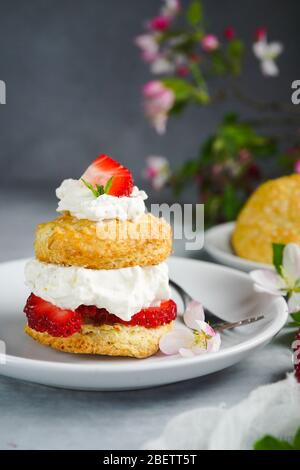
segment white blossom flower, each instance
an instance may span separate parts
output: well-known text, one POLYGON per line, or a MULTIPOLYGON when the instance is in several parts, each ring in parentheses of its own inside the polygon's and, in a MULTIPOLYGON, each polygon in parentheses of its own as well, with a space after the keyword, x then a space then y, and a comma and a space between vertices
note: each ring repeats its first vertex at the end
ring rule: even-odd
POLYGON ((156 60, 159 55, 159 47, 156 34, 142 34, 144 35, 137 36, 135 39, 135 44, 141 49, 142 53, 142 57, 145 62, 150 62, 150 63, 156 60))
POLYGON ((216 352, 220 349, 221 341, 220 334, 214 331, 214 330, 209 324, 204 321, 204 311, 201 303, 194 301, 189 303, 184 314, 184 320, 186 327, 181 327, 163 336, 160 340, 160 349, 163 353, 168 355, 179 354, 184 357, 191 357, 211 352, 216 352))
POLYGON ((157 75, 160 74, 170 74, 174 72, 175 70, 175 66, 172 62, 162 55, 158 55, 153 61, 150 68, 152 73, 157 75))
POLYGON ((289 312, 295 312, 300 310, 300 248, 297 244, 290 243, 285 246, 283 252, 282 266, 280 274, 274 271, 268 270, 255 270, 249 273, 254 282, 255 290, 277 296, 283 296, 288 295, 289 312))
POLYGON ((173 19, 179 12, 181 8, 181 6, 179 0, 165 0, 165 4, 162 9, 161 12, 162 15, 168 18, 173 19))
POLYGON ((267 76, 277 76, 279 73, 279 69, 275 61, 282 52, 283 51, 283 47, 282 43, 278 42, 274 42, 268 43, 266 36, 262 36, 262 38, 257 41, 253 44, 253 51, 256 57, 259 59, 262 73, 267 76))

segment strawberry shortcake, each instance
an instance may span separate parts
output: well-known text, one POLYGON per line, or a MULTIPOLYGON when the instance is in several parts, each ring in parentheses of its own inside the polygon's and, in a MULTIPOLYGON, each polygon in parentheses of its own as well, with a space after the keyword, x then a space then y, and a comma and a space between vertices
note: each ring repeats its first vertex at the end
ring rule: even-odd
POLYGON ((59 201, 57 211, 61 214, 57 219, 38 225, 36 232, 35 257, 27 263, 25 270, 26 283, 31 291, 24 309, 28 322, 25 328, 26 333, 42 344, 66 352, 142 358, 150 356, 157 352, 160 338, 172 328, 173 321, 176 317, 176 304, 170 298, 168 271, 166 260, 172 249, 172 237, 170 225, 163 219, 146 212, 145 204, 146 194, 135 186, 130 171, 107 155, 100 155, 88 168, 79 180, 66 179, 56 191, 59 201))

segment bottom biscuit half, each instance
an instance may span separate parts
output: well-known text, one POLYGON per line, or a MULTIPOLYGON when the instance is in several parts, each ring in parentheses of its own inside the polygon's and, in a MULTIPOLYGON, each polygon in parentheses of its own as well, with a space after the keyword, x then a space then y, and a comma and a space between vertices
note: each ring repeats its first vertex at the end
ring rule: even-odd
POLYGON ((95 326, 87 324, 82 326, 81 332, 72 335, 68 337, 55 337, 45 333, 39 332, 26 325, 25 332, 35 340, 42 344, 64 352, 80 354, 87 354, 144 358, 151 356, 157 352, 159 348, 159 341, 161 337, 172 329, 173 322, 156 328, 147 328, 140 326, 125 326, 120 324, 95 326))

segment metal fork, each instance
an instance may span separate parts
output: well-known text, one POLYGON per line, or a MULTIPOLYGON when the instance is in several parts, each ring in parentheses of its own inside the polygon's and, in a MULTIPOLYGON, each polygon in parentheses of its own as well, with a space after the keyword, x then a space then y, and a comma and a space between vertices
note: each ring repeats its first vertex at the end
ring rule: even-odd
MULTIPOLYGON (((220 332, 226 330, 241 326, 248 325, 258 321, 264 318, 264 315, 260 315, 253 317, 234 322, 227 322, 223 319, 219 317, 204 306, 205 318, 215 330, 220 332)), ((183 288, 174 281, 170 279, 169 283, 178 293, 182 299, 185 309, 188 303, 194 300, 183 288)))

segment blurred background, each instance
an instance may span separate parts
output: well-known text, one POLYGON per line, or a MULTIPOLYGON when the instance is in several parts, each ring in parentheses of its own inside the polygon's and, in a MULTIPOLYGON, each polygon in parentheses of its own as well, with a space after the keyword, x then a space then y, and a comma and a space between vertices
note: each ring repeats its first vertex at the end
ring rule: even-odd
MULTIPOLYGON (((0 105, 0 198, 1 231, 2 245, 1 260, 31 255, 34 225, 39 221, 55 216, 56 201, 54 190, 65 177, 79 177, 88 164, 100 153, 108 153, 132 169, 137 184, 146 188, 154 198, 171 199, 175 197, 170 189, 165 189, 159 197, 141 177, 147 155, 163 155, 168 159, 172 168, 177 168, 185 161, 194 157, 204 139, 213 132, 225 113, 233 108, 242 115, 245 111, 242 104, 233 100, 208 107, 191 106, 179 117, 171 118, 165 135, 158 135, 144 117, 141 91, 144 83, 153 78, 140 57, 140 53, 133 39, 144 31, 146 20, 153 17, 161 7, 161 0, 26 0, 0 0, 0 78, 7 83, 7 105, 0 105)), ((203 0, 207 29, 221 36, 225 27, 233 24, 241 39, 251 43, 255 29, 262 25, 267 26, 269 38, 279 40, 284 46, 284 52, 278 59, 280 73, 277 77, 263 78, 254 54, 247 53, 241 84, 253 97, 290 103, 291 82, 298 78, 299 30, 300 3, 295 0, 276 2, 272 0, 222 0, 203 0)), ((179 197, 183 200, 195 201, 196 188, 192 185, 179 197)))

